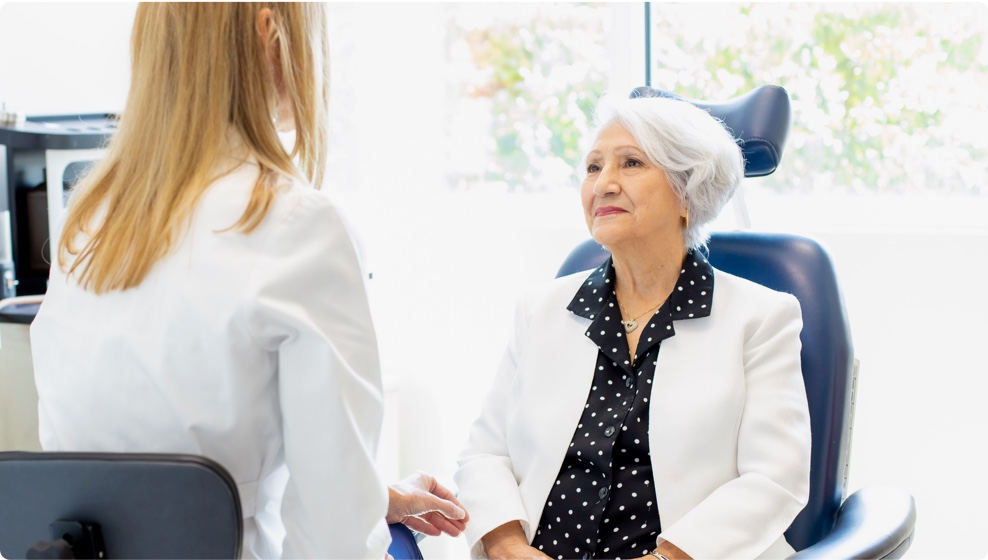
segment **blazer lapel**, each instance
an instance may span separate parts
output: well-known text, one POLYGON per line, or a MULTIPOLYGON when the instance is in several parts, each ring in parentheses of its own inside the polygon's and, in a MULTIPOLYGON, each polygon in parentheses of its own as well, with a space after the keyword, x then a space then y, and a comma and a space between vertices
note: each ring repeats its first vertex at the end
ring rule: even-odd
MULTIPOLYGON (((526 378, 532 384, 524 391, 530 395, 536 395, 543 405, 541 410, 527 412, 536 424, 530 427, 537 448, 530 450, 533 460, 523 479, 522 494, 530 519, 529 532, 534 531, 541 517, 542 510, 551 488, 555 481, 586 403, 593 377, 598 348, 584 333, 592 321, 565 311, 565 304, 546 317, 533 318, 532 324, 544 330, 530 340, 540 342, 543 347, 532 351, 534 359, 527 364, 532 370, 526 372, 526 378)), ((530 541, 535 534, 528 534, 530 541)))

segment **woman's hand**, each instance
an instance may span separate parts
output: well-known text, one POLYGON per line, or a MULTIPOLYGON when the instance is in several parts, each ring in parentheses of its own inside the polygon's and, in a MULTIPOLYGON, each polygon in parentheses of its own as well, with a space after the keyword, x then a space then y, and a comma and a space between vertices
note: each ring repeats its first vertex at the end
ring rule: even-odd
POLYGON ((485 535, 481 540, 487 556, 492 560, 515 560, 519 559, 532 560, 548 559, 549 557, 540 551, 530 546, 519 521, 512 521, 496 528, 485 535))
MULTIPOLYGON (((691 560, 691 557, 672 543, 661 538, 657 539, 657 546, 653 551, 663 556, 669 560, 691 560)), ((649 554, 635 560, 656 560, 656 556, 649 554)))
POLYGON ((389 524, 399 522, 411 529, 430 536, 437 536, 444 532, 456 538, 465 528, 470 517, 463 506, 449 490, 437 482, 435 478, 426 473, 419 472, 389 487, 389 502, 386 520, 389 524))

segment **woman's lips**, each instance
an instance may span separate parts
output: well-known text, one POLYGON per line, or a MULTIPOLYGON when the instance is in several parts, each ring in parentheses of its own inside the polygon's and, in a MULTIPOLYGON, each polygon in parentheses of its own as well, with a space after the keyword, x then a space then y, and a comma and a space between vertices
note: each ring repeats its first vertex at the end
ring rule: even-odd
POLYGON ((623 209, 618 207, 608 206, 604 206, 606 207, 601 207, 595 210, 594 214, 596 218, 597 217, 612 215, 618 214, 627 212, 623 209))

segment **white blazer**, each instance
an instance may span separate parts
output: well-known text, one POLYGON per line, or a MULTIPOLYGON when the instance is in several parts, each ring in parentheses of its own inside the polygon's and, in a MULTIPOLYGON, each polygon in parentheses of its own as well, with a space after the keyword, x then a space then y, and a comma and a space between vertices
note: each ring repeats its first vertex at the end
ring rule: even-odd
MULTIPOLYGON (((783 557, 794 552, 782 535, 808 499, 811 439, 808 408, 800 367, 801 315, 797 299, 717 270, 710 316, 675 322, 675 335, 661 343, 649 407, 649 439, 656 496, 663 537, 694 558, 732 558, 783 557)), ((565 309, 590 271, 562 278, 520 300, 516 312, 515 330, 491 391, 473 428, 456 477, 460 499, 472 516, 466 532, 473 557, 485 556, 480 538, 505 522, 520 520, 530 543, 586 402, 599 349, 585 334, 590 321, 565 309)))
POLYGON ((343 221, 325 195, 298 181, 279 194, 262 224, 248 235, 229 230, 243 212, 259 169, 249 161, 210 186, 175 251, 157 263, 139 287, 98 295, 84 290, 53 265, 47 293, 30 333, 39 400, 40 438, 45 450, 190 453, 207 456, 225 466, 237 482, 245 520, 244 557, 383 558, 390 538, 386 525, 387 492, 374 464, 383 414, 378 351, 357 254, 343 221))

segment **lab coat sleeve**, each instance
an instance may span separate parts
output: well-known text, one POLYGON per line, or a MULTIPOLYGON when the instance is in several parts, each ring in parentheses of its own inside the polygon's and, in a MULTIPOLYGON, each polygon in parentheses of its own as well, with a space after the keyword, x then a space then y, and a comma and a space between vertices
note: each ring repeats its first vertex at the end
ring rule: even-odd
POLYGON ((390 539, 386 524, 387 492, 374 463, 383 417, 383 402, 378 353, 361 268, 350 236, 335 209, 320 192, 311 191, 284 202, 294 205, 274 227, 254 279, 257 302, 250 323, 254 336, 277 356, 279 397, 285 458, 290 474, 282 504, 282 517, 286 531, 283 552, 284 558, 383 558, 390 539))
POLYGON ((669 527, 665 527, 661 536, 676 545, 693 558, 755 558, 765 551, 786 529, 808 500, 811 441, 808 407, 800 366, 800 334, 802 323, 799 303, 789 295, 771 304, 760 322, 753 322, 746 334, 743 355, 746 394, 738 436, 737 465, 739 476, 717 488, 704 500, 669 527))
POLYGON ((466 530, 465 534, 472 558, 485 557, 485 553, 480 539, 492 530, 508 522, 518 520, 528 532, 528 516, 522 500, 507 442, 507 425, 511 407, 512 392, 527 325, 524 301, 516 306, 514 334, 502 359, 492 388, 485 399, 479 417, 471 427, 468 444, 458 459, 459 468, 454 478, 459 490, 458 498, 472 515, 466 530))

